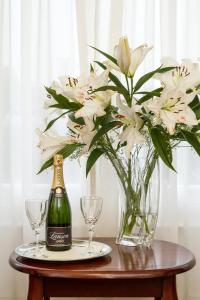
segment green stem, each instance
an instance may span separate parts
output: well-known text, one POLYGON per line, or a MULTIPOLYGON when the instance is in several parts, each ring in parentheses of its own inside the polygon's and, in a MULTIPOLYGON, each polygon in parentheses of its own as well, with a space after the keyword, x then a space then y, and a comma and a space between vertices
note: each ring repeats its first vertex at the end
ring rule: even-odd
MULTIPOLYGON (((123 224, 124 224, 122 230, 122 234, 131 234, 132 231, 137 222, 139 217, 141 217, 143 226, 147 234, 149 234, 148 222, 145 216, 141 216, 140 209, 141 189, 140 182, 136 182, 134 187, 132 181, 132 166, 137 165, 138 156, 142 147, 137 148, 135 153, 133 155, 128 161, 126 167, 116 151, 113 147, 112 143, 109 137, 106 133, 104 137, 101 141, 101 146, 105 151, 107 156, 115 170, 122 185, 123 190, 125 195, 125 202, 126 200, 125 206, 126 206, 123 224)), ((157 158, 151 146, 149 146, 149 150, 147 152, 146 163, 142 172, 142 177, 144 178, 145 190, 146 194, 148 189, 149 181, 153 172, 157 158)))
POLYGON ((149 234, 150 234, 149 227, 148 226, 148 222, 145 215, 144 217, 143 215, 143 219, 146 233, 149 234))
POLYGON ((132 202, 131 199, 132 201, 132 197, 131 193, 132 195, 131 190, 132 190, 131 179, 132 177, 131 170, 132 172, 131 167, 131 159, 129 159, 128 162, 128 180, 127 195, 128 199, 127 200, 128 202, 132 202))
POLYGON ((128 184, 130 188, 131 186, 131 176, 132 178, 131 170, 132 172, 131 167, 131 160, 129 157, 128 164, 128 184))
POLYGON ((116 172, 119 178, 124 190, 126 190, 126 187, 125 182, 123 177, 118 169, 118 168, 115 163, 112 157, 108 152, 107 155, 116 172))
MULTIPOLYGON (((110 149, 106 149, 106 154, 114 168, 122 185, 125 195, 127 195, 127 191, 129 190, 129 195, 130 193, 130 186, 128 187, 127 188, 126 183, 128 183, 128 177, 125 171, 124 172, 124 168, 113 147, 108 136, 106 134, 106 139, 107 145, 109 148, 110 149)), ((131 194, 133 194, 132 191, 131 194)))
POLYGON ((120 169, 120 171, 126 179, 128 183, 128 177, 124 169, 124 167, 121 162, 121 161, 112 145, 109 138, 107 134, 105 135, 107 144, 110 150, 114 157, 117 162, 118 165, 120 169))
POLYGON ((132 95, 132 90, 130 90, 130 88, 128 78, 125 74, 125 76, 127 87, 128 92, 129 96, 129 100, 128 98, 129 101, 127 101, 128 106, 131 107, 132 103, 132 98, 131 93, 132 95))
POLYGON ((131 103, 132 105, 132 100, 134 92, 133 85, 133 78, 131 78, 131 103))
POLYGON ((130 96, 130 87, 129 86, 128 77, 125 75, 127 86, 128 92, 130 96))

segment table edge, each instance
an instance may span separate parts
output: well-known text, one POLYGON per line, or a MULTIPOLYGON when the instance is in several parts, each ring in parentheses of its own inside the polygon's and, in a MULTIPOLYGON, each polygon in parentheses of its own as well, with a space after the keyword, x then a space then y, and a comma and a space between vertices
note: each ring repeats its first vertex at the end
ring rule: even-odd
MULTIPOLYGON (((115 271, 93 271, 91 274, 86 271, 74 271, 70 270, 69 272, 60 270, 56 272, 55 269, 51 272, 51 270, 39 269, 37 267, 31 266, 30 267, 24 264, 17 261, 18 255, 13 251, 9 258, 9 263, 11 267, 20 272, 29 274, 37 276, 48 277, 68 278, 87 279, 117 279, 121 278, 125 279, 144 278, 149 278, 164 277, 179 274, 188 271, 194 267, 196 263, 196 259, 191 251, 185 247, 172 242, 164 241, 166 242, 177 245, 180 247, 184 248, 191 253, 192 259, 184 264, 180 266, 176 266, 173 268, 159 269, 155 270, 151 269, 147 270, 143 270, 131 271, 121 271, 120 273, 115 271)), ((113 241, 113 238, 102 238, 102 237, 98 239, 113 241)), ((161 241, 160 239, 155 241, 161 241)))

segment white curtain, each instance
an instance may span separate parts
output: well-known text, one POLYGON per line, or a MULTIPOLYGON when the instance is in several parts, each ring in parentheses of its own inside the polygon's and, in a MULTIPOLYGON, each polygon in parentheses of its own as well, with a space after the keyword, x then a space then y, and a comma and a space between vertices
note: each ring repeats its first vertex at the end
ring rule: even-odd
MULTIPOLYGON (((49 194, 52 171, 46 172, 41 175, 36 175, 41 163, 40 154, 37 148, 37 139, 34 128, 41 127, 46 114, 42 104, 45 98, 44 85, 48 85, 55 78, 64 74, 70 74, 76 76, 81 72, 87 72, 90 60, 100 56, 87 46, 92 45, 110 52, 122 34, 128 36, 132 48, 146 42, 154 45, 154 50, 149 55, 140 72, 151 70, 160 65, 160 57, 169 55, 179 59, 189 57, 196 60, 200 55, 200 37, 199 33, 200 21, 199 15, 200 7, 200 0, 41 0, 0 0, 0 155, 1 159, 0 178, 0 239, 1 243, 0 252, 0 300, 8 300, 25 299, 27 281, 26 276, 12 270, 7 263, 9 255, 16 245, 32 240, 33 236, 24 212, 24 200, 28 197, 45 197, 49 194)), ((183 147, 176 150, 175 161, 178 173, 171 173, 162 165, 161 201, 157 237, 177 242, 187 246, 194 252, 198 262, 200 258, 200 199, 199 158, 187 147, 183 147)), ((117 213, 118 207, 116 182, 111 168, 106 160, 102 160, 97 169, 98 182, 96 187, 104 198, 104 205, 102 215, 96 230, 96 235, 109 236, 115 235, 117 224, 117 213), (109 230, 103 226, 109 220, 109 230)), ((67 161, 65 168, 65 179, 73 210, 73 232, 75 237, 86 234, 79 207, 79 199, 83 191, 85 182, 84 173, 76 161, 67 161)), ((181 276, 179 283, 180 300, 200 300, 200 286, 198 280, 200 276, 200 265, 198 264, 193 270, 181 276)))

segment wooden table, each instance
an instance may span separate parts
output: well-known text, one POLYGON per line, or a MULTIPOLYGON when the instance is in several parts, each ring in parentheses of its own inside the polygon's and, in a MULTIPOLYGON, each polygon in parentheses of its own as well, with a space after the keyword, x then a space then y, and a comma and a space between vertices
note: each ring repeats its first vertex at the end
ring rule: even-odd
POLYGON ((65 263, 45 262, 31 260, 20 257, 13 252, 10 257, 10 265, 16 270, 29 274, 29 283, 28 300, 40 300, 44 299, 47 300, 51 297, 154 297, 155 300, 177 300, 176 283, 176 275, 192 268, 195 264, 195 259, 192 253, 182 246, 173 243, 155 240, 151 249, 140 246, 136 247, 128 247, 115 245, 115 240, 112 238, 98 238, 98 240, 109 244, 113 250, 111 254, 107 256, 89 261, 65 263))

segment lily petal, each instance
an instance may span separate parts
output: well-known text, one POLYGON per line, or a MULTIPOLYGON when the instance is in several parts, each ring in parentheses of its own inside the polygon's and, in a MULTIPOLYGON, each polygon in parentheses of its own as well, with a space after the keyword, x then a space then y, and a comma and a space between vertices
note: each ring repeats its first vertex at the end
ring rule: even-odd
POLYGON ((131 63, 129 67, 128 76, 132 77, 135 73, 140 64, 142 63, 144 59, 147 54, 152 48, 152 46, 148 46, 147 44, 144 44, 131 51, 131 63))
POLYGON ((55 131, 51 130, 48 131, 48 133, 43 133, 38 129, 36 129, 36 133, 39 137, 39 142, 38 147, 41 149, 42 153, 42 160, 45 161, 52 157, 53 155, 63 148, 66 144, 70 144, 74 142, 74 140, 70 137, 66 137, 58 135, 55 131))
POLYGON ((75 113, 75 117, 77 118, 82 117, 90 117, 95 115, 98 116, 102 116, 106 114, 106 113, 100 104, 92 100, 87 100, 86 102, 85 100, 84 106, 75 113))
POLYGON ((120 139, 121 143, 127 142, 127 144, 125 147, 125 151, 127 158, 130 158, 133 147, 136 144, 141 144, 145 143, 145 139, 143 135, 134 127, 136 126, 130 125, 120 134, 120 139))

